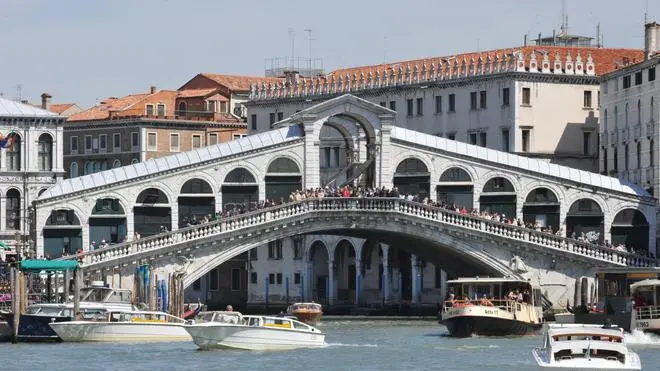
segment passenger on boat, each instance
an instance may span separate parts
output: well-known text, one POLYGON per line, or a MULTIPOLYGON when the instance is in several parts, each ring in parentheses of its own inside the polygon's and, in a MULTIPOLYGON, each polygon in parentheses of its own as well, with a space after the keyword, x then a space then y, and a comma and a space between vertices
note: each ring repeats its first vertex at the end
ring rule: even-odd
POLYGON ((491 300, 489 300, 485 294, 484 294, 480 302, 480 305, 483 306, 494 306, 491 300))
POLYGON ((455 294, 450 292, 448 300, 449 304, 450 307, 454 306, 456 301, 455 298, 455 294))
POLYGON ((233 309, 232 305, 227 305, 226 307, 226 311, 231 312, 233 311, 233 309))

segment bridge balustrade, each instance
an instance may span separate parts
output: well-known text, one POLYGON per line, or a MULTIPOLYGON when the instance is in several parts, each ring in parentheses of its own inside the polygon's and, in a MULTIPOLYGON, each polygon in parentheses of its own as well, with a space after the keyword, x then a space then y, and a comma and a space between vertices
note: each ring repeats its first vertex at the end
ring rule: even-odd
POLYGON ((450 210, 397 198, 309 198, 302 200, 283 204, 180 229, 75 255, 66 257, 61 259, 77 259, 82 262, 82 268, 109 264, 118 259, 135 255, 145 256, 150 254, 157 255, 169 247, 209 237, 221 235, 272 222, 284 222, 290 217, 313 213, 326 213, 363 210, 373 213, 389 213, 402 214, 468 229, 513 240, 522 241, 558 251, 567 252, 618 265, 649 267, 657 265, 658 260, 608 248, 598 245, 487 219, 477 216, 463 214, 450 210))

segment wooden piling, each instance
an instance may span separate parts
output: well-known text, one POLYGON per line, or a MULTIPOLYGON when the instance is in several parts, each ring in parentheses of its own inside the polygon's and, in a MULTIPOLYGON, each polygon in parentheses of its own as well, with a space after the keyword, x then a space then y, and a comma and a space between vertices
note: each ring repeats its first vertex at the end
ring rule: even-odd
POLYGON ((13 326, 12 343, 17 343, 18 337, 18 333, 20 318, 20 290, 18 282, 18 274, 19 270, 15 267, 11 267, 11 282, 12 302, 13 322, 13 326))
POLYGON ((149 310, 151 311, 155 311, 156 309, 157 295, 157 279, 155 273, 153 269, 149 269, 149 287, 144 289, 149 291, 149 310))
POLYGON ((74 308, 73 313, 75 317, 76 319, 80 310, 80 291, 82 283, 82 269, 78 268, 74 270, 74 308))

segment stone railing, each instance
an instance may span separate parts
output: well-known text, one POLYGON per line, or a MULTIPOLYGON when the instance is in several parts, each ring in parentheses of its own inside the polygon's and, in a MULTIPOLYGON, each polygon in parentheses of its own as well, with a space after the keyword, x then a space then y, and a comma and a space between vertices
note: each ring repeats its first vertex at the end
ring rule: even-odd
POLYGON ((498 222, 472 215, 465 215, 449 210, 396 198, 323 198, 298 201, 256 211, 160 234, 67 257, 62 259, 76 259, 81 260, 83 268, 107 264, 122 258, 133 256, 155 255, 165 253, 167 248, 205 238, 223 235, 272 222, 285 222, 290 218, 310 213, 328 213, 352 211, 363 211, 375 214, 384 212, 402 214, 468 229, 487 234, 528 243, 561 252, 565 252, 619 265, 634 266, 656 266, 658 261, 651 258, 614 250, 601 246, 513 225, 498 222))
POLYGON ((273 83, 250 84, 249 101, 255 101, 320 96, 350 93, 364 90, 421 84, 509 72, 525 72, 570 75, 595 75, 595 65, 590 52, 584 61, 579 51, 573 58, 569 52, 564 55, 557 53, 551 57, 548 53, 534 52, 525 55, 523 50, 512 49, 480 54, 466 55, 444 58, 436 58, 407 63, 394 63, 386 67, 367 67, 336 71, 326 77, 304 78, 291 78, 273 83))

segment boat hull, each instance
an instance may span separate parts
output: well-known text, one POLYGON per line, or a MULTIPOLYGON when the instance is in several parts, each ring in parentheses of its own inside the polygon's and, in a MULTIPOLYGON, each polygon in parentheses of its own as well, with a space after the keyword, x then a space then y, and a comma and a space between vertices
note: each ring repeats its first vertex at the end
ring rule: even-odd
POLYGON ((322 314, 321 312, 294 312, 293 315, 294 316, 300 321, 311 325, 315 325, 319 323, 320 323, 321 318, 322 314))
POLYGON ((458 316, 441 320, 440 323, 447 327, 450 336, 455 337, 468 337, 474 334, 484 336, 497 336, 524 335, 538 332, 542 326, 541 324, 532 324, 520 321, 494 317, 468 316, 458 316))
MULTIPOLYGON (((70 321, 70 317, 62 316, 45 316, 22 314, 20 315, 17 342, 57 342, 61 341, 58 335, 53 331, 49 325, 52 322, 63 322, 70 321)), ((10 331, 13 331, 13 313, 3 315, 6 321, 10 331)))
POLYGON ((599 371, 603 370, 612 371, 636 371, 641 370, 641 366, 639 363, 639 358, 635 357, 636 364, 624 365, 617 361, 612 361, 600 358, 593 358, 590 360, 583 358, 577 358, 568 360, 564 360, 557 362, 549 363, 545 349, 534 349, 532 352, 540 370, 556 370, 579 371, 599 371))
POLYGON ((232 325, 214 325, 210 326, 198 325, 185 326, 194 343, 201 349, 233 349, 263 351, 286 350, 305 348, 321 347, 325 346, 325 334, 320 333, 312 333, 288 329, 284 329, 260 327, 251 327, 232 325))
POLYGON ((168 323, 122 322, 103 322, 81 321, 69 321, 71 322, 54 323, 50 325, 56 334, 65 342, 164 342, 187 341, 192 339, 182 324, 168 323))

